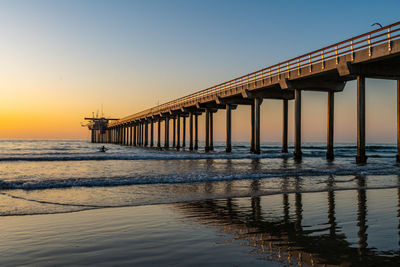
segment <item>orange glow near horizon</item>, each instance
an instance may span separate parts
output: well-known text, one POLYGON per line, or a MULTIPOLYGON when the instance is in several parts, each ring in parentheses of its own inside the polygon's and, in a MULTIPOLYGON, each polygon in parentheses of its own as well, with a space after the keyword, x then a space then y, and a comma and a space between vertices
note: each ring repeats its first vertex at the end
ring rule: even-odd
MULTIPOLYGON (((113 117, 123 117, 155 105, 156 87, 152 90, 141 90, 139 85, 131 86, 132 90, 125 92, 126 97, 122 98, 114 97, 114 90, 107 91, 106 86, 98 86, 108 98, 99 99, 97 95, 93 97, 95 101, 91 100, 91 94, 95 94, 95 90, 73 90, 69 93, 65 88, 65 84, 39 85, 36 90, 31 90, 29 85, 19 85, 19 90, 8 90, 0 101, 0 139, 89 139, 89 130, 81 126, 84 116, 91 116, 93 110, 97 111, 92 102, 99 102, 104 103, 106 116, 113 117)), ((390 81, 367 80, 367 139, 371 142, 394 142, 396 130, 395 83, 390 81), (384 89, 384 94, 378 94, 384 89)), ((303 142, 325 142, 326 137, 326 93, 318 92, 304 92, 302 107, 302 122, 303 142)), ((340 142, 355 142, 356 132, 356 95, 355 82, 349 82, 344 91, 336 94, 335 103, 335 141, 340 142)), ((264 99, 261 110, 261 131, 262 141, 280 142, 281 138, 282 118, 282 101, 264 99)), ((248 106, 239 106, 233 113, 233 141, 248 141, 250 137, 250 111, 248 106)), ((225 140, 225 112, 221 110, 215 114, 215 141, 221 141, 225 140)), ((293 140, 293 102, 289 101, 289 140, 293 140)), ((199 116, 199 139, 203 139, 204 124, 202 116, 199 116)), ((176 98, 186 93, 175 92, 176 98)), ((116 93, 123 88, 115 89, 116 93)))

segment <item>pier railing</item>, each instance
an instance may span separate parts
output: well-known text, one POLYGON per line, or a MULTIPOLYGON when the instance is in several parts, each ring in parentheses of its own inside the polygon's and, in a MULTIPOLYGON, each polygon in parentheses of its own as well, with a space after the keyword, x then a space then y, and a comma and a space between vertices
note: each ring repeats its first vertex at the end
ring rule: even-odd
POLYGON ((388 43, 388 48, 390 51, 392 41, 400 38, 400 22, 395 23, 346 40, 294 58, 254 72, 211 87, 188 95, 165 103, 121 119, 116 122, 110 123, 110 126, 118 124, 124 123, 143 118, 156 114, 163 113, 186 106, 192 105, 207 97, 221 96, 230 90, 259 81, 267 79, 271 80, 275 77, 303 68, 309 66, 311 71, 312 66, 316 64, 321 64, 322 69, 327 60, 334 59, 338 60, 340 56, 351 54, 352 59, 355 52, 364 49, 368 49, 371 56, 373 47, 384 43, 388 43))

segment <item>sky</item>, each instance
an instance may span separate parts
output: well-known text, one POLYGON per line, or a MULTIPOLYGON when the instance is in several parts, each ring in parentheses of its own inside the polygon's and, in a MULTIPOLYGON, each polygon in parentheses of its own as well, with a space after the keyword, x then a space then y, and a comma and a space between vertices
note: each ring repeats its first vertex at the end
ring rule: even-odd
MULTIPOLYGON (((105 116, 120 118, 185 95, 343 40, 374 29, 370 24, 377 22, 386 25, 399 21, 400 1, 240 1, 234 0, 170 1, 106 1, 96 0, 42 1, 0 0, 0 139, 89 139, 89 131, 81 125, 83 118, 103 109, 105 116)), ((396 135, 396 85, 394 81, 367 79, 367 142, 394 142, 396 135)), ((343 92, 335 94, 335 142, 356 142, 356 82, 348 82, 343 92)), ((303 141, 324 141, 326 137, 326 112, 327 94, 319 92, 304 92, 302 99, 303 141)), ((261 111, 261 141, 281 141, 282 102, 278 100, 264 100, 261 111)), ((250 133, 250 111, 248 106, 241 106, 233 112, 233 141, 248 141, 250 133)), ((215 114, 215 140, 225 140, 225 112, 221 110, 215 114)), ((289 103, 289 138, 293 141, 293 103, 289 103)), ((204 127, 200 127, 200 139, 203 135, 204 127)))

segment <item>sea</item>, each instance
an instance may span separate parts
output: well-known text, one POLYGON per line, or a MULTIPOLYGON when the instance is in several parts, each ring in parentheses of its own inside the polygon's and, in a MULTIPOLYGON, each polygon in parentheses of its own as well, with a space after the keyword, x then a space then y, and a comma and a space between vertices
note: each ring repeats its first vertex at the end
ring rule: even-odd
MULTIPOLYGON (((285 266, 289 265, 316 266, 325 264, 354 266, 361 265, 400 265, 400 165, 396 161, 397 147, 393 144, 367 144, 368 163, 360 164, 355 163, 356 144, 335 143, 335 160, 329 161, 325 159, 326 147, 324 143, 302 143, 303 159, 299 161, 294 160, 292 152, 282 153, 280 143, 262 143, 260 156, 250 153, 250 144, 245 142, 234 142, 232 153, 225 153, 225 142, 215 142, 213 152, 205 153, 202 142, 198 151, 189 151, 188 148, 160 150, 149 148, 105 144, 107 153, 98 152, 102 145, 83 140, 0 140, 0 221, 5 222, 6 218, 42 218, 58 220, 60 214, 97 214, 103 217, 107 214, 115 219, 122 214, 111 214, 127 207, 131 211, 141 211, 142 217, 131 220, 148 220, 131 228, 146 234, 132 239, 151 248, 155 240, 147 226, 161 224, 160 212, 172 221, 157 229, 157 239, 163 230, 171 243, 182 248, 168 253, 161 253, 158 247, 157 261, 145 253, 136 255, 132 261, 118 263, 149 265, 160 263, 178 265, 210 265, 227 266, 266 265, 285 266), (179 234, 179 230, 187 232, 185 237, 199 233, 204 233, 197 241, 195 250, 207 249, 207 257, 193 256, 193 251, 188 249, 192 244, 179 234), (182 261, 176 263, 176 257, 180 257, 182 261)), ((30 254, 25 251, 21 255, 3 263, 11 265, 32 263, 27 259, 23 262, 14 261, 30 254)), ((78 258, 82 260, 70 264, 85 263, 86 254, 76 252, 80 256, 62 258, 70 261, 78 258)), ((138 243, 131 243, 133 250, 139 247, 138 243)), ((58 265, 60 257, 49 263, 58 265)), ((9 246, 7 252, 13 254, 13 247, 9 246)))

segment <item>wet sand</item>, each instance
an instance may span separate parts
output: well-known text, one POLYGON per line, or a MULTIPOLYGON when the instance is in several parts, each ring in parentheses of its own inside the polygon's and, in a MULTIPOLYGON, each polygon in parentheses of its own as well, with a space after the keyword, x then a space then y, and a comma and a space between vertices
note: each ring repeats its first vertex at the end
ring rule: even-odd
POLYGON ((281 194, 258 197, 209 200, 173 204, 99 209, 68 213, 18 216, 3 216, 0 220, 0 226, 2 230, 0 249, 2 255, 0 262, 1 266, 32 265, 42 266, 79 265, 182 266, 277 266, 302 264, 303 266, 328 264, 335 265, 396 265, 400 263, 399 255, 400 193, 399 189, 361 190, 349 190, 330 192, 281 194))

